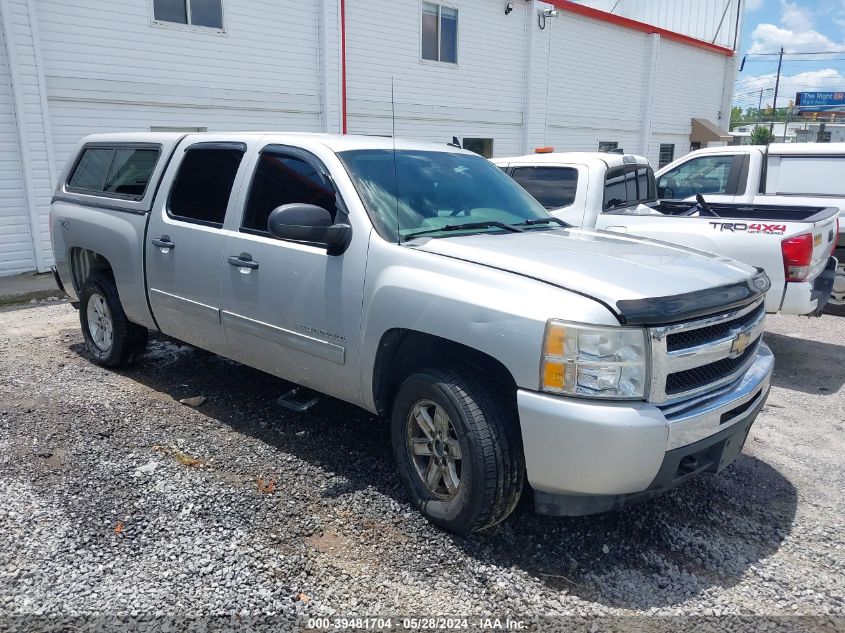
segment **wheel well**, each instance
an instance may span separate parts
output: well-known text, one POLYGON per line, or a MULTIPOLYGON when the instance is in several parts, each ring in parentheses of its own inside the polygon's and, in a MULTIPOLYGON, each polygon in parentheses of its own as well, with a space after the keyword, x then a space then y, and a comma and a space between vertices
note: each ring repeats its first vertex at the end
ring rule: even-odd
POLYGON ((90 275, 94 273, 102 273, 107 275, 114 279, 112 268, 108 260, 100 254, 88 249, 77 247, 70 249, 70 262, 73 284, 78 295, 90 275))
POLYGON ((515 380, 509 371, 501 362, 489 355, 462 344, 429 334, 407 329, 393 329, 384 334, 380 342, 375 364, 373 378, 373 393, 378 413, 382 415, 389 415, 397 389, 403 380, 413 372, 435 364, 442 364, 448 367, 465 366, 483 373, 485 381, 499 384, 505 393, 513 394, 515 405, 516 389, 515 380))

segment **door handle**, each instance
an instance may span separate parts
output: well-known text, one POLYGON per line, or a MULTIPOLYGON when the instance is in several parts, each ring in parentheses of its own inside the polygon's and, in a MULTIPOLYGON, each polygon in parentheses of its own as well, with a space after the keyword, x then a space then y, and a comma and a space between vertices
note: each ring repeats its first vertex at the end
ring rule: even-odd
POLYGON ((228 256, 228 263, 233 266, 240 268, 255 269, 259 269, 259 263, 253 260, 251 255, 248 253, 242 253, 238 256, 228 256))
POLYGON ((175 244, 170 240, 169 236, 164 235, 159 238, 155 238, 151 240, 152 244, 157 247, 163 249, 171 250, 175 248, 175 244))

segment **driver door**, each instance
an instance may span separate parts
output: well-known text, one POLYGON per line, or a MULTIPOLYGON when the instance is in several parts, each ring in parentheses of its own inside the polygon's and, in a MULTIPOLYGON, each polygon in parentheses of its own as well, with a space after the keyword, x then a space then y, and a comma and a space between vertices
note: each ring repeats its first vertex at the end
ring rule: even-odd
POLYGON ((366 232, 354 232, 349 247, 342 255, 329 255, 325 247, 313 244, 277 239, 267 231, 267 221, 272 210, 284 204, 303 203, 321 206, 335 216, 347 213, 324 164, 314 155, 299 148, 276 145, 263 148, 251 170, 251 184, 244 188, 239 204, 241 212, 235 229, 228 236, 224 248, 222 290, 222 321, 233 359, 291 381, 349 401, 357 401, 360 388, 358 373, 344 366, 357 364, 367 247, 369 236, 366 232))

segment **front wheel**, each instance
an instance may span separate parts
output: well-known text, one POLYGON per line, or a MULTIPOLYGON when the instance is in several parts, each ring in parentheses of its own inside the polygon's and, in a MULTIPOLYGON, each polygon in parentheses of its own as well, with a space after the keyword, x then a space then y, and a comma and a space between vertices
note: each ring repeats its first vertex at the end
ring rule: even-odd
MULTIPOLYGON (((839 316, 845 316, 845 262, 840 260, 836 270, 836 274, 830 298, 824 308, 823 313, 839 316)), ((843 253, 837 253, 837 257, 843 256, 843 253)))
POLYGON ((463 534, 487 528, 505 519, 517 505, 524 484, 525 470, 515 404, 473 376, 471 372, 457 372, 440 368, 431 368, 409 376, 399 388, 391 416, 392 443, 401 477, 414 505, 433 523, 448 530, 463 534))
POLYGON ((130 322, 124 313, 114 281, 106 275, 94 274, 87 279, 80 294, 80 305, 79 312, 81 328, 87 349, 95 363, 108 367, 120 367, 132 361, 145 346, 147 339, 147 329, 130 322))

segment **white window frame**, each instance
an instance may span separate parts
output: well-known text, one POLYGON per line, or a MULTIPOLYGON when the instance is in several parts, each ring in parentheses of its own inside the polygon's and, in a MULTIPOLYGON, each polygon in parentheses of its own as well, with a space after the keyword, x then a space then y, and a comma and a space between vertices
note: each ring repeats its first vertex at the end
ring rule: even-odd
POLYGON ((200 25, 195 25, 191 23, 191 4, 190 0, 185 0, 187 24, 156 19, 155 12, 154 0, 149 0, 148 5, 149 9, 150 25, 156 27, 177 30, 197 32, 218 35, 227 35, 226 26, 226 12, 224 0, 220 0, 221 8, 221 17, 222 29, 200 25))
POLYGON ((456 68, 459 66, 460 54, 460 17, 461 13, 459 7, 452 4, 427 0, 420 0, 419 5, 419 21, 418 25, 419 29, 418 37, 419 49, 419 59, 420 63, 436 65, 445 67, 456 68), (437 6, 437 50, 438 60, 423 59, 422 52, 423 22, 423 16, 424 4, 429 4, 437 6), (456 43, 455 41, 456 61, 454 62, 441 61, 440 58, 442 30, 441 25, 441 7, 453 9, 457 15, 455 34, 456 43))

